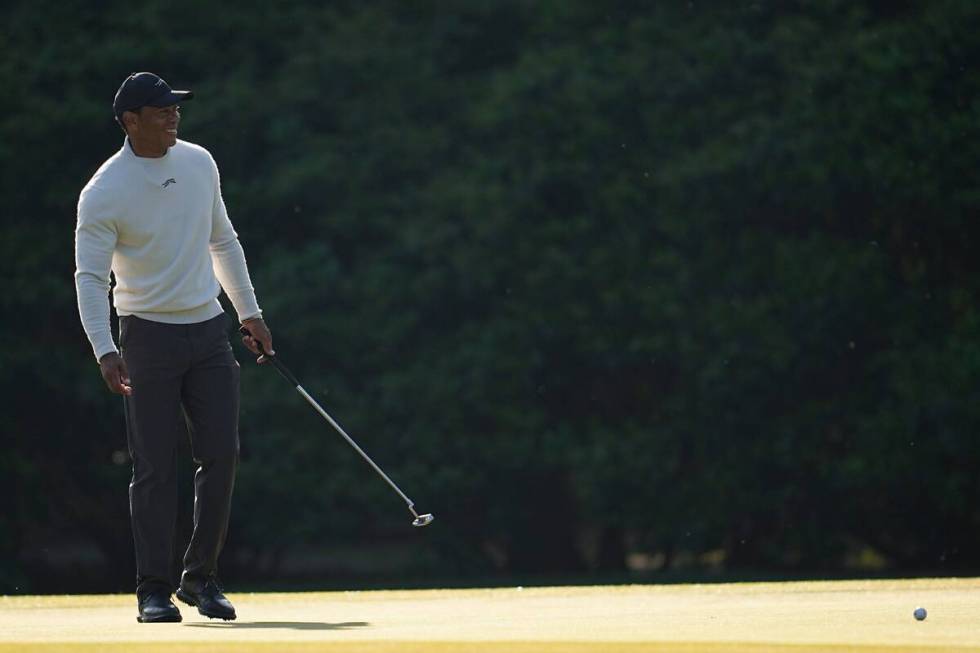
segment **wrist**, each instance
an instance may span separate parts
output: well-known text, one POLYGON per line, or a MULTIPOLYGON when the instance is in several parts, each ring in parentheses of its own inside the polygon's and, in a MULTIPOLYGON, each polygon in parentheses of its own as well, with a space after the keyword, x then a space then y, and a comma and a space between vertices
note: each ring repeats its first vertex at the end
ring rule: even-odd
POLYGON ((100 365, 111 357, 114 356, 119 356, 118 351, 109 351, 97 359, 100 365))

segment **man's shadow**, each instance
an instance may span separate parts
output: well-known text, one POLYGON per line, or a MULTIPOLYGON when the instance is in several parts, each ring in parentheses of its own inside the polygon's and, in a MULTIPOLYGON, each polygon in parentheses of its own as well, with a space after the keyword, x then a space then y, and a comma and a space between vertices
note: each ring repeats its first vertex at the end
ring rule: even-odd
POLYGON ((336 623, 314 622, 245 622, 229 621, 227 622, 204 622, 186 623, 184 626, 226 629, 281 629, 304 630, 343 630, 370 626, 369 622, 342 622, 336 623))

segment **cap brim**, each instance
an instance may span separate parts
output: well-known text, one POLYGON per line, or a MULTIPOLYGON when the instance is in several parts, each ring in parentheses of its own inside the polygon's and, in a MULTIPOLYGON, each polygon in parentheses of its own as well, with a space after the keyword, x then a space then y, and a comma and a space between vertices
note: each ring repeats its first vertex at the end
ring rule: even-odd
POLYGON ((184 90, 176 90, 165 94, 148 102, 143 106, 165 107, 177 104, 194 98, 193 92, 184 90))

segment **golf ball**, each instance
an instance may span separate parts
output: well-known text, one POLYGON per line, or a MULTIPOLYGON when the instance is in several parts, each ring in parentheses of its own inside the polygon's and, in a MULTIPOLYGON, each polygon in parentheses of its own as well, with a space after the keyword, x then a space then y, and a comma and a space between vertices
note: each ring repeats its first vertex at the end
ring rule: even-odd
POLYGON ((927 616, 927 612, 925 608, 921 607, 916 607, 913 613, 916 620, 920 621, 925 620, 927 616))

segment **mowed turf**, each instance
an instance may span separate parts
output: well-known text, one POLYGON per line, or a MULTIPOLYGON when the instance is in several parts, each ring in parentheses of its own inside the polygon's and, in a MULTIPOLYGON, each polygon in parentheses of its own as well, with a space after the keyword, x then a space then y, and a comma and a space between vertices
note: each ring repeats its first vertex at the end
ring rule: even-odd
POLYGON ((470 590, 390 591, 229 595, 239 609, 237 622, 209 621, 181 603, 182 624, 137 624, 134 598, 127 596, 0 597, 0 652, 28 651, 176 653, 185 651, 290 652, 521 653, 609 653, 643 651, 698 653, 856 651, 863 653, 921 651, 980 651, 980 579, 920 579, 912 580, 675 585, 652 585, 470 590), (920 604, 930 612, 926 621, 915 621, 911 612, 920 604))

